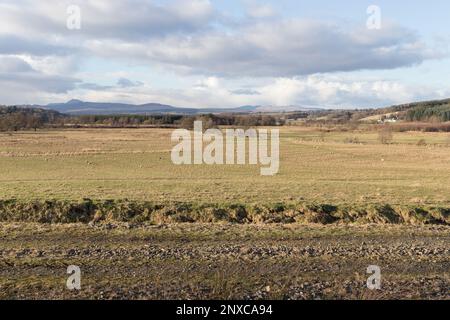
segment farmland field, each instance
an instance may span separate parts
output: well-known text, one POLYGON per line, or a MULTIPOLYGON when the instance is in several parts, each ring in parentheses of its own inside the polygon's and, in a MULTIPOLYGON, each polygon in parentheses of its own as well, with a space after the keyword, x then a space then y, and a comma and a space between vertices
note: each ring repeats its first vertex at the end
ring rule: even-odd
POLYGON ((300 127, 282 127, 280 137, 280 172, 272 177, 260 176, 259 166, 241 165, 195 165, 177 166, 171 163, 171 129, 92 129, 33 131, 0 134, 0 294, 0 298, 177 299, 277 299, 396 298, 449 299, 450 277, 450 139, 448 133, 394 133, 392 142, 380 144, 377 131, 329 132, 300 127), (81 291, 68 291, 65 286, 67 265, 79 265, 83 274, 81 291), (383 277, 382 289, 373 291, 366 288, 368 265, 380 265, 383 277), (257 210, 250 206, 267 206, 257 210))
POLYGON ((415 227, 400 225, 378 227, 372 226, 270 225, 182 224, 160 226, 116 224, 93 226, 82 224, 60 225, 9 223, 0 226, 0 299, 186 299, 440 299, 449 299, 450 274, 449 249, 450 232, 447 226, 425 226, 415 227), (81 291, 70 291, 66 289, 67 265, 78 265, 81 270, 81 291), (368 265, 378 265, 381 269, 381 290, 369 290, 366 286, 368 265))
POLYGON ((235 202, 275 202, 302 199, 327 203, 376 203, 403 204, 416 203, 450 205, 450 139, 447 133, 396 133, 392 143, 385 145, 377 142, 377 132, 337 132, 327 133, 301 128, 282 128, 280 142, 280 172, 274 177, 259 176, 259 166, 222 165, 218 166, 174 166, 170 158, 170 151, 174 143, 170 141, 171 130, 161 129, 99 129, 95 130, 22 132, 10 134, 0 133, 0 199, 69 199, 74 200, 83 198, 102 199, 124 199, 162 201, 235 202), (418 147, 417 142, 423 138, 428 145, 418 147), (355 136, 359 143, 349 143, 355 136))

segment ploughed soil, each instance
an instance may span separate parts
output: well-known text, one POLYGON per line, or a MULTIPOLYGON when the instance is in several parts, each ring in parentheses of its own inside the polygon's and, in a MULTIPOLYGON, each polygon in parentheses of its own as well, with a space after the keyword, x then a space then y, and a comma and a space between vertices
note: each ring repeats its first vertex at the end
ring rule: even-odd
POLYGON ((450 299, 450 227, 446 225, 361 224, 241 224, 219 223, 179 223, 155 225, 149 223, 105 222, 98 223, 52 224, 25 222, 1 222, 0 227, 0 299, 450 299), (66 287, 68 265, 80 266, 81 273, 81 289, 71 291, 66 287), (380 266, 381 272, 381 290, 367 289, 368 265, 380 266))

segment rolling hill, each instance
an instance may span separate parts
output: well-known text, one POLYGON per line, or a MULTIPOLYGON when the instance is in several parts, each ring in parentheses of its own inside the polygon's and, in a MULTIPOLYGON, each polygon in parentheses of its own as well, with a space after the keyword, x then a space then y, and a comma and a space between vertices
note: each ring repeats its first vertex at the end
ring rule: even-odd
POLYGON ((185 108, 156 103, 150 103, 137 105, 133 104, 101 102, 87 102, 73 99, 65 103, 54 103, 39 107, 54 110, 63 113, 73 115, 102 115, 125 114, 187 114, 222 113, 244 113, 267 112, 287 112, 313 110, 313 108, 308 108, 297 106, 276 107, 266 106, 254 106, 248 105, 235 108, 185 108))
POLYGON ((375 115, 386 115, 395 114, 399 119, 409 121, 428 121, 432 120, 439 121, 450 121, 450 99, 445 99, 441 100, 434 100, 418 102, 396 105, 385 108, 375 109, 375 115))

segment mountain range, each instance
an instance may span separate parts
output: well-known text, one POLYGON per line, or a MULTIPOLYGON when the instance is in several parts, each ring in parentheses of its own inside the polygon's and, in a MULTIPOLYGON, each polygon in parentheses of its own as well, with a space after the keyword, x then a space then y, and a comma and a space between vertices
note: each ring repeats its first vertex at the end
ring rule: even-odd
POLYGON ((187 114, 222 113, 247 113, 270 112, 279 112, 308 111, 315 110, 318 108, 312 108, 296 106, 273 107, 271 106, 243 106, 235 108, 185 108, 156 103, 138 104, 140 105, 120 103, 100 102, 87 102, 74 99, 64 103, 53 103, 43 106, 32 106, 41 108, 54 110, 63 113, 73 115, 99 115, 122 114, 187 114))

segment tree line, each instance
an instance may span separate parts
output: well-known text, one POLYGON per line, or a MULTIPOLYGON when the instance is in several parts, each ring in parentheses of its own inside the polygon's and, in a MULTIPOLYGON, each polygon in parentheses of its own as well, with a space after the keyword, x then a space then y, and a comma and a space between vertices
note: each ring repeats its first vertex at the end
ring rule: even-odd
POLYGON ((445 122, 450 121, 450 104, 443 104, 445 105, 440 105, 432 107, 428 106, 421 106, 407 111, 406 120, 411 121, 434 121, 438 122, 440 121, 445 122))
POLYGON ((82 126, 111 127, 121 128, 128 127, 153 126, 167 126, 192 129, 195 121, 199 120, 204 122, 204 128, 208 128, 220 126, 237 126, 241 127, 260 126, 277 126, 285 124, 285 116, 279 115, 253 114, 214 114, 192 115, 169 114, 153 115, 88 115, 76 116, 64 115, 55 111, 33 108, 7 107, 0 107, 0 131, 36 130, 40 128, 78 127, 82 126))
POLYGON ((9 131, 30 130, 28 129, 36 130, 43 127, 45 124, 52 123, 56 123, 62 116, 56 112, 47 110, 30 108, 8 107, 0 107, 0 131, 9 131))

